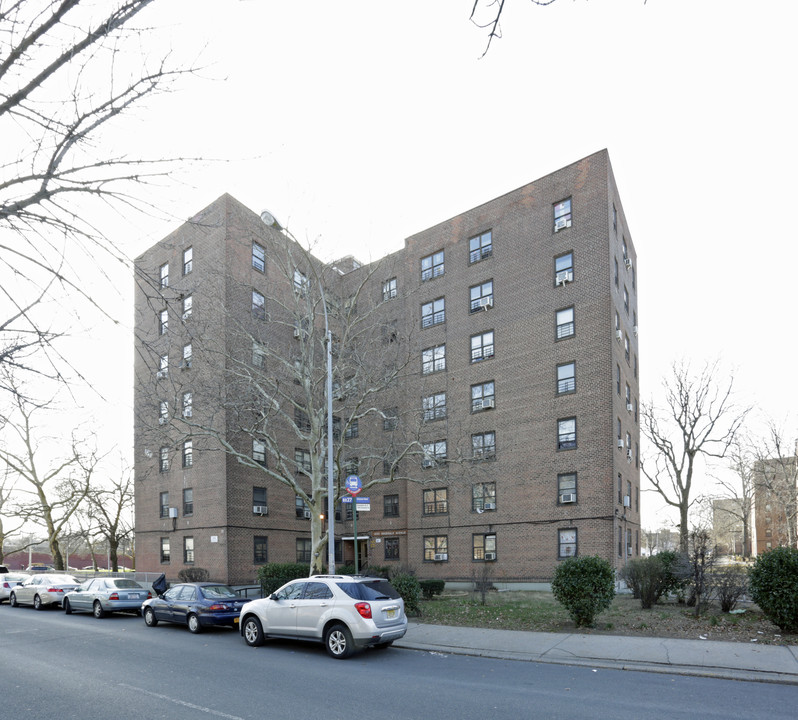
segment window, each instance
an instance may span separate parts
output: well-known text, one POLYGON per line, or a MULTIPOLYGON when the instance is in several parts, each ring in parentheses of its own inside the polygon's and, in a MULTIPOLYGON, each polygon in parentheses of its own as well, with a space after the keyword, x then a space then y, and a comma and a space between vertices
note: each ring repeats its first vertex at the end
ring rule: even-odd
POLYGON ((181 365, 181 369, 190 369, 192 365, 192 344, 190 343, 183 346, 183 351, 182 355, 183 357, 181 365))
POLYGON ((160 563, 170 563, 170 539, 167 537, 161 537, 160 540, 160 563))
POLYGON ((346 427, 344 433, 345 439, 353 439, 359 437, 359 419, 353 419, 346 427))
POLYGON ((252 292, 252 303, 251 308, 253 317, 256 319, 261 320, 265 319, 265 299, 264 295, 254 289, 252 292))
POLYGON ((168 401, 163 400, 159 402, 159 424, 167 424, 169 417, 168 401))
POLYGON ((487 511, 495 511, 496 507, 496 486, 495 482, 488 482, 484 483, 477 483, 472 486, 472 510, 479 513, 487 511))
POLYGON ((252 267, 261 272, 265 272, 265 250, 262 246, 255 242, 252 242, 252 267))
POLYGON ((184 488, 183 491, 183 515, 186 516, 193 515, 193 488, 184 488))
POLYGON ((303 474, 310 474, 311 470, 311 456, 309 451, 299 448, 295 448, 295 460, 297 467, 297 472, 303 474))
POLYGON ((268 562, 268 536, 254 536, 253 545, 253 562, 256 564, 264 564, 268 562))
POLYGON ((160 455, 159 468, 160 472, 168 472, 170 463, 169 456, 169 447, 160 447, 160 455))
POLYGON ((470 300, 469 311, 472 313, 482 310, 486 310, 493 306, 494 302, 493 295, 493 285, 492 280, 470 287, 470 300))
POLYGON ((390 408, 383 411, 383 431, 391 431, 397 428, 398 422, 398 408, 394 407, 395 408, 390 408))
POLYGON ((183 253, 183 275, 186 275, 192 272, 193 268, 193 248, 187 248, 183 253))
POLYGON ((625 262, 628 258, 628 250, 627 243, 625 237, 626 236, 622 236, 622 256, 625 262))
MULTIPOLYGON (((618 492, 618 503, 621 504, 623 499, 623 481, 622 474, 618 472, 617 480, 618 478, 618 484, 617 488, 618 492)), ((620 549, 619 552, 620 555, 620 549)))
POLYGON ((182 319, 187 320, 192 315, 193 305, 193 295, 187 295, 183 298, 182 307, 183 308, 182 315, 182 319))
POLYGON ((193 466, 193 441, 189 439, 189 440, 184 441, 183 446, 182 454, 183 466, 185 468, 189 468, 193 466))
POLYGON ((422 467, 427 468, 434 467, 438 464, 446 461, 447 455, 447 444, 446 440, 439 440, 434 442, 424 443, 422 447, 424 456, 422 462, 422 467))
POLYGON ((558 420, 558 450, 564 450, 576 448, 577 443, 576 422, 576 417, 558 420))
POLYGON ((383 499, 384 509, 384 517, 399 517, 399 497, 396 493, 391 495, 385 495, 383 499))
POLYGON ((494 334, 492 330, 481 334, 475 335, 471 337, 471 363, 494 357, 494 334))
POLYGON ((400 560, 399 545, 399 538, 393 537, 393 538, 384 538, 384 560, 400 560))
POLYGON ((423 490, 423 515, 444 514, 448 513, 448 492, 447 488, 441 488, 437 489, 423 490))
POLYGON ((573 282, 574 277, 573 256, 573 252, 569 252, 562 255, 555 257, 554 261, 555 269, 555 285, 563 285, 568 282, 573 282))
POLYGON ((624 284, 623 291, 623 300, 625 311, 628 316, 629 313, 629 293, 627 288, 624 284))
POLYGON ((252 501, 253 499, 253 507, 268 507, 267 496, 267 487, 253 486, 252 501))
POLYGON ((472 435, 472 456, 474 460, 491 459, 495 459, 496 451, 496 445, 495 432, 491 431, 472 435))
POLYGON ((619 264, 617 258, 614 258, 614 283, 616 287, 619 287, 619 264))
POLYGON ((344 471, 346 476, 353 475, 357 475, 359 472, 359 457, 352 457, 345 460, 344 467, 344 471))
POLYGON ((630 343, 628 335, 624 333, 624 348, 625 358, 628 365, 630 362, 630 343))
POLYGON ((612 217, 613 229, 616 233, 617 231, 617 224, 618 216, 616 207, 614 203, 613 202, 612 209, 612 217))
POLYGON ((426 375, 435 372, 444 371, 446 368, 445 344, 430 348, 428 348, 422 351, 422 374, 426 375))
POLYGON ((620 396, 621 390, 621 371, 620 366, 616 363, 616 391, 619 397, 620 396))
POLYGON ((307 276, 299 270, 295 268, 293 275, 293 282, 294 292, 303 297, 307 294, 309 283, 307 276))
POLYGON ((184 564, 190 564, 194 563, 194 540, 192 536, 187 536, 183 538, 183 546, 184 564))
POLYGON ((296 538, 296 563, 310 563, 312 546, 311 539, 305 538, 296 538))
POLYGON ((556 312, 556 339, 559 340, 575 335, 574 307, 570 307, 556 312))
POLYGON ((574 557, 577 553, 577 530, 574 528, 570 529, 562 529, 558 531, 558 557, 563 558, 574 557))
POLYGON ((193 395, 191 391, 187 391, 183 393, 182 404, 183 409, 182 414, 184 418, 188 418, 192 417, 193 413, 193 395))
POLYGON ((496 534, 473 534, 472 555, 474 561, 496 561, 496 534))
POLYGON ((425 257, 421 259, 421 282, 427 281, 437 277, 444 273, 444 251, 442 250, 431 255, 425 257))
POLYGON ((482 383, 471 386, 471 412, 477 412, 495 407, 495 389, 494 380, 482 383))
POLYGON ((469 239, 469 262, 472 264, 492 255, 492 231, 489 230, 481 234, 473 237, 469 239))
POLYGON ((626 544, 627 556, 632 556, 632 530, 627 528, 626 533, 626 544))
POLYGON ((577 477, 577 473, 563 473, 557 475, 557 484, 558 504, 564 504, 575 503, 577 499, 576 489, 577 477))
POLYGON ((575 384, 575 362, 569 362, 557 365, 557 394, 565 394, 574 393, 576 389, 575 384))
POLYGON ((397 296, 397 278, 393 277, 383 283, 382 293, 383 297, 383 302, 394 298, 397 296))
POLYGON ((253 340, 252 345, 252 363, 254 367, 263 367, 265 363, 266 349, 263 343, 253 340))
POLYGON ((159 494, 160 510, 160 517, 165 518, 169 516, 169 492, 162 492, 159 494))
POLYGON ((389 451, 383 458, 383 474, 388 477, 390 477, 394 471, 398 472, 398 464, 395 452, 389 451))
POLYGON ((427 422, 445 418, 447 413, 446 406, 446 393, 439 393, 422 398, 423 420, 427 422))
POLYGON ((296 426, 300 432, 309 432, 311 428, 310 420, 307 414, 302 410, 298 408, 294 408, 294 421, 296 426))
POLYGON ((444 535, 436 536, 424 536, 424 561, 444 561, 448 560, 448 536, 444 535))
POLYGON ((168 310, 165 309, 159 312, 159 334, 162 335, 166 334, 168 329, 168 310))
POLYGON ((628 432, 626 432, 626 447, 628 451, 631 451, 631 434, 628 432))
POLYGON ((295 511, 296 517, 306 519, 310 519, 310 511, 309 507, 305 501, 300 495, 295 495, 295 511))
POLYGON ((571 227, 572 223, 571 202, 571 198, 568 198, 554 205, 553 213, 554 215, 554 232, 557 232, 565 228, 571 227))
POLYGON ((159 369, 156 377, 163 378, 168 376, 168 372, 169 360, 168 354, 159 356, 159 369))
POLYGON ((632 407, 631 388, 627 382, 625 385, 625 394, 627 409, 630 412, 632 412, 633 406, 632 407))
POLYGON ((161 266, 159 270, 160 278, 160 288, 167 288, 169 285, 169 265, 170 264, 166 263, 161 266))
POLYGON ((427 303, 421 305, 421 314, 422 318, 421 322, 422 328, 425 328, 445 322, 445 298, 439 298, 431 302, 427 303))

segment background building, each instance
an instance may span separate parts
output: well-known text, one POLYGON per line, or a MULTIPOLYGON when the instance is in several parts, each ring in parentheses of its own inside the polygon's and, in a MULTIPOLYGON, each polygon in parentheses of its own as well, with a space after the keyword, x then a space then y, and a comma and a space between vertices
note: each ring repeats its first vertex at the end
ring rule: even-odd
MULTIPOLYGON (((408 238, 402 250, 367 266, 349 258, 326 266, 228 195, 223 196, 136 260, 136 540, 138 569, 166 571, 169 577, 194 564, 229 582, 250 582, 263 562, 309 561, 321 549, 311 545, 310 528, 324 508, 309 482, 324 472, 323 309, 333 332, 335 392, 335 459, 337 479, 355 471, 369 484, 370 511, 358 513, 358 555, 363 564, 410 567, 420 576, 463 581, 486 575, 495 581, 548 580, 561 559, 578 554, 599 554, 618 567, 640 552, 640 521, 636 256, 606 150, 408 238), (275 478, 292 474, 296 489, 275 478)), ((356 552, 350 511, 344 508, 336 525, 336 561, 350 562, 356 552)))

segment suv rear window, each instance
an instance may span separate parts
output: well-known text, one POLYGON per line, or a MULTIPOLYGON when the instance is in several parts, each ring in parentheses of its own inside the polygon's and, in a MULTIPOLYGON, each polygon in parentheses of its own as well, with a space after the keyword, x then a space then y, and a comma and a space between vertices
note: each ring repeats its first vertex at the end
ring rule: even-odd
POLYGON ((379 579, 362 582, 340 582, 336 584, 348 595, 354 599, 369 601, 391 599, 397 599, 401 597, 400 595, 387 580, 379 579))

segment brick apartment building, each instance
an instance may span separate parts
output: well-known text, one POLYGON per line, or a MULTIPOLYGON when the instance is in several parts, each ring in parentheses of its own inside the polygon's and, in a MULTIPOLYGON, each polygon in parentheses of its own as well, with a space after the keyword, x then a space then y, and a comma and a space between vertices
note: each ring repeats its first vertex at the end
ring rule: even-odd
MULTIPOLYGON (((137 568, 175 576, 183 566, 207 567, 214 578, 233 583, 251 582, 264 562, 311 561, 310 528, 321 509, 264 471, 319 472, 315 447, 324 447, 322 406, 303 405, 305 395, 323 390, 323 353, 312 335, 323 322, 315 287, 324 287, 338 361, 353 368, 336 370, 334 441, 337 478, 356 471, 365 483, 395 477, 367 488, 371 510, 357 514, 358 557, 363 564, 410 567, 420 576, 464 581, 483 576, 506 582, 549 580, 561 558, 596 553, 619 567, 640 551, 637 296, 636 256, 606 150, 602 151, 408 238, 403 249, 368 266, 349 258, 326 266, 230 196, 224 195, 136 260, 135 452, 137 568), (379 382, 375 369, 391 380, 379 382)), ((336 562, 352 562, 355 551, 351 511, 339 503, 335 528, 336 562)))

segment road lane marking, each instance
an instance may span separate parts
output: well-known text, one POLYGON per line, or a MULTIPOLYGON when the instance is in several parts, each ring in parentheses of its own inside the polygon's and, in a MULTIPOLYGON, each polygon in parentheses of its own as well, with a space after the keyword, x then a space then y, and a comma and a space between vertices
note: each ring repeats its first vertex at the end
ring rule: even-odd
POLYGON ((228 720, 245 720, 243 718, 218 711, 165 695, 153 692, 123 683, 119 683, 118 686, 159 699, 165 700, 172 703, 193 709, 218 717, 225 718, 228 720))

